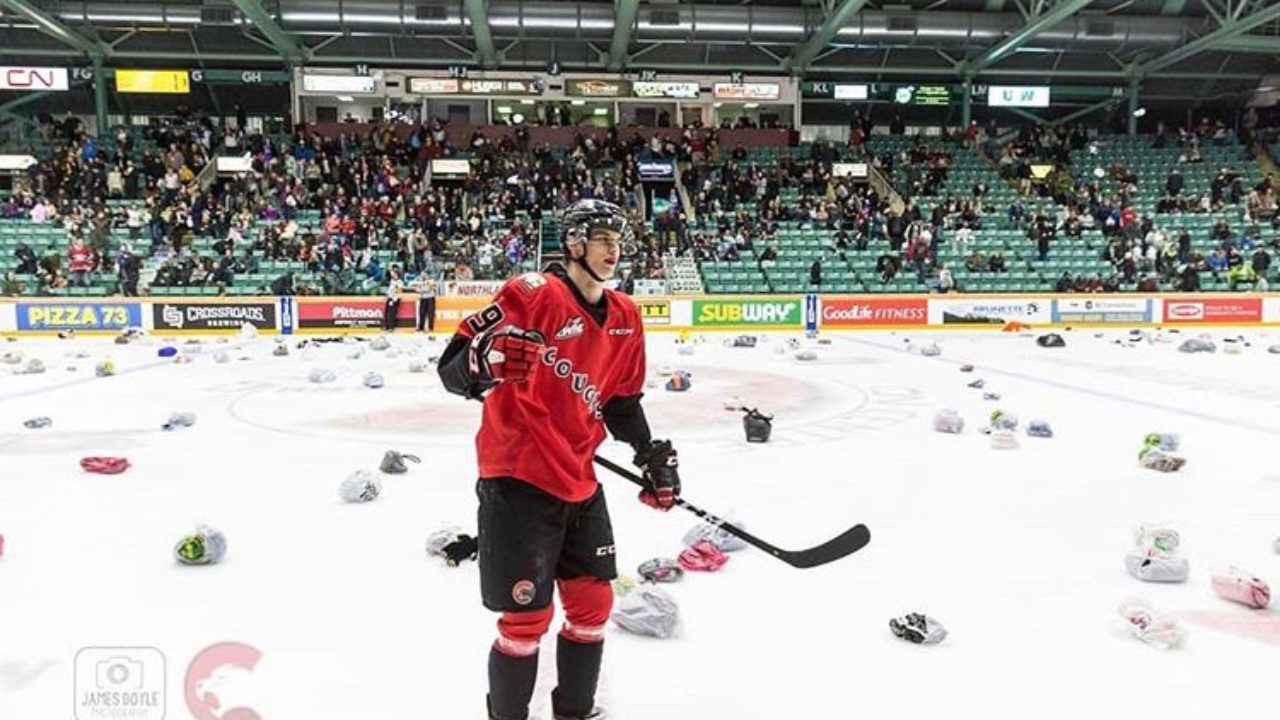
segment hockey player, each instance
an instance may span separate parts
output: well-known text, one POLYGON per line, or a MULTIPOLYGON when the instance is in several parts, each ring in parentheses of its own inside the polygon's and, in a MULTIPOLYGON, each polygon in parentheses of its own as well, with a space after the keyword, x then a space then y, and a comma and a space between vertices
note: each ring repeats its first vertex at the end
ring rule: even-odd
POLYGON ((605 497, 593 471, 592 457, 608 431, 632 447, 647 484, 639 499, 661 511, 673 507, 680 492, 677 454, 668 440, 653 441, 640 401, 645 377, 645 352, 642 319, 632 299, 604 287, 634 235, 619 207, 597 200, 582 200, 570 207, 561 220, 567 271, 525 274, 506 283, 490 306, 465 319, 440 360, 439 373, 447 390, 471 398, 484 398, 483 420, 477 437, 479 516, 478 542, 482 600, 488 609, 502 613, 489 658, 488 712, 491 720, 525 720, 535 684, 539 641, 551 624, 553 587, 557 587, 567 619, 557 638, 558 684, 551 696, 556 720, 603 718, 594 702, 616 569, 614 540, 605 497))

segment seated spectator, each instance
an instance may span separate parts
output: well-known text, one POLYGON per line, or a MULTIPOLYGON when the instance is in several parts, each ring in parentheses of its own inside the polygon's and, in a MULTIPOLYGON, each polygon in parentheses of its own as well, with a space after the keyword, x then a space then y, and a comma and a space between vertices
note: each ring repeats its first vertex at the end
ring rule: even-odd
POLYGON ((62 289, 67 287, 67 281, 60 273, 58 268, 54 267, 51 271, 41 275, 40 278, 39 292, 42 294, 48 294, 53 290, 62 289))
POLYGON ((809 271, 810 284, 815 286, 822 285, 822 265, 820 259, 815 259, 811 265, 809 271))
POLYGON ((1055 284, 1055 292, 1062 293, 1069 293, 1074 291, 1074 285, 1069 271, 1064 271, 1055 284))
POLYGON ((1228 267, 1228 260, 1225 248, 1219 247, 1214 250, 1213 254, 1205 259, 1205 264, 1208 269, 1213 272, 1215 278, 1217 278, 1218 273, 1226 271, 1228 267))
POLYGON ((234 284, 234 278, 235 268, 237 261, 230 248, 227 248, 218 262, 212 277, 212 282, 224 287, 230 286, 234 284))
POLYGON ((998 252, 991 255, 988 261, 988 267, 991 272, 1003 272, 1007 269, 1005 261, 1002 254, 998 252))
POLYGON ((1252 265, 1247 263, 1243 263, 1229 268, 1228 273, 1229 289, 1233 291, 1237 290, 1241 286, 1248 286, 1251 290, 1258 278, 1258 276, 1252 265))
POLYGON ((938 289, 940 293, 945 294, 954 291, 956 287, 952 272, 945 264, 939 265, 938 276, 938 289))
POLYGON ((1022 224, 1027 214, 1027 209, 1020 199, 1015 198, 1006 211, 1009 222, 1009 227, 1016 230, 1021 229, 1022 224))
POLYGON ((896 276, 901 266, 901 259, 896 255, 891 253, 887 253, 880 256, 877 260, 876 269, 881 275, 882 282, 887 283, 893 280, 896 276))
POLYGON ((247 274, 257 274, 260 270, 260 264, 251 247, 247 247, 242 255, 236 262, 233 268, 234 273, 247 274))
POLYGON ((277 278, 270 284, 270 290, 273 295, 287 296, 291 296, 295 294, 295 274, 292 272, 287 272, 277 278))
POLYGON ((967 257, 965 261, 965 266, 968 271, 973 272, 979 272, 987 268, 987 259, 976 249, 972 254, 967 257))
POLYGON ((24 242, 20 242, 15 250, 14 255, 18 262, 15 272, 18 274, 36 274, 38 271, 38 259, 34 251, 24 242))
POLYGON ((916 270, 918 279, 923 283, 925 279, 928 264, 931 260, 931 248, 927 238, 922 237, 928 233, 926 231, 908 246, 907 251, 906 259, 916 270))
POLYGON ((26 293, 26 286, 18 281, 14 272, 10 271, 5 273, 2 284, 0 284, 0 295, 7 296, 18 296, 26 293))
POLYGON ((768 245, 759 257, 758 266, 762 269, 773 268, 776 264, 776 260, 778 256, 777 245, 768 245))
POLYGON ((1176 284, 1177 290, 1184 292, 1198 292, 1201 288, 1198 271, 1193 265, 1187 264, 1180 265, 1176 273, 1176 284))
POLYGON ((1259 278, 1267 278, 1272 259, 1269 253, 1264 248, 1258 248, 1253 254, 1251 260, 1252 267, 1259 278))

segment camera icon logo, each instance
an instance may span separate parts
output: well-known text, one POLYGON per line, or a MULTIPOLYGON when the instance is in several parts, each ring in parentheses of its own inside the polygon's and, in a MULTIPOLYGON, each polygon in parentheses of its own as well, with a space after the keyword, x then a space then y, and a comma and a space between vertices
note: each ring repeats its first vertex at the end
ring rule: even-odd
POLYGON ((164 720, 166 712, 165 677, 165 657, 158 649, 146 647, 91 647, 82 649, 75 655, 74 696, 74 720, 118 720, 123 717, 132 720, 164 720))
POLYGON ((142 663, 129 657, 121 655, 107 658, 97 663, 95 676, 97 687, 101 690, 141 690, 143 686, 144 672, 142 663))

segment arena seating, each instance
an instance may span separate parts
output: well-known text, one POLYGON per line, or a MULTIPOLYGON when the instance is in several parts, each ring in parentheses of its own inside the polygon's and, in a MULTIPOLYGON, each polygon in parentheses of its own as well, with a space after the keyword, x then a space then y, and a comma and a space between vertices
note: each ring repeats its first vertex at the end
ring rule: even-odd
MULTIPOLYGON (((986 293, 1051 291, 1062 274, 1107 277, 1116 272, 1104 255, 1108 242, 1099 229, 1089 229, 1076 241, 1059 234, 1047 258, 1039 261, 1034 241, 1007 220, 1006 210, 1019 196, 1016 186, 1001 178, 997 164, 967 145, 928 137, 925 149, 949 153, 950 165, 945 180, 931 195, 912 195, 911 172, 900 160, 918 141, 914 136, 874 134, 867 142, 865 158, 892 156, 896 160, 882 173, 927 219, 935 205, 948 199, 969 200, 977 183, 985 186, 983 222, 966 249, 953 248, 950 228, 938 243, 935 262, 923 279, 907 262, 893 279, 883 281, 876 261, 889 250, 885 237, 876 230, 866 251, 835 249, 835 231, 797 220, 779 221, 774 243, 779 254, 773 263, 760 263, 759 255, 767 245, 759 238, 735 261, 703 260, 699 266, 708 293, 798 293, 802 292, 917 293, 936 289, 938 267, 949 267, 960 291, 986 293), (966 252, 988 256, 999 252, 1007 261, 1004 272, 965 269, 966 252), (810 283, 810 268, 816 260, 822 265, 822 284, 810 283)), ((1245 229, 1244 204, 1229 204, 1212 213, 1156 213, 1168 171, 1177 166, 1185 180, 1184 198, 1206 193, 1221 167, 1239 173, 1246 191, 1262 178, 1258 163, 1234 138, 1216 142, 1208 139, 1200 146, 1203 162, 1179 162, 1185 149, 1172 142, 1165 148, 1153 148, 1153 137, 1102 135, 1070 154, 1075 177, 1099 182, 1105 195, 1121 189, 1113 171, 1121 167, 1137 175, 1137 191, 1130 196, 1137 213, 1149 215, 1170 235, 1185 227, 1191 235, 1194 249, 1208 256, 1215 245, 1209 230, 1222 219, 1237 233, 1245 229)), ((320 274, 311 271, 306 262, 269 259, 258 251, 259 272, 238 274, 231 286, 151 287, 150 293, 176 295, 255 294, 269 292, 272 281, 290 271, 301 285, 320 283, 320 274)), ((67 231, 51 223, 38 224, 26 219, 0 220, 0 273, 9 273, 18 265, 13 251, 24 242, 40 256, 54 252, 65 260, 67 231)), ((806 143, 791 147, 751 147, 743 164, 770 167, 786 159, 802 164, 814 156, 813 145, 806 143)), ((116 291, 116 278, 110 274, 93 276, 91 286, 50 290, 50 294, 71 296, 108 295, 116 291)), ((162 151, 151 133, 132 128, 134 160, 139 161, 144 153, 162 151)), ((557 249, 559 232, 553 212, 544 214, 540 225, 544 251, 557 249)), ((216 238, 204 236, 192 239, 190 250, 197 257, 213 257, 216 238)), ((323 219, 317 209, 302 209, 295 216, 301 228, 320 228, 323 219)), ((1022 199, 1029 213, 1057 211, 1051 198, 1037 197, 1022 199)), ((1226 277, 1203 272, 1200 281, 1203 290, 1228 290, 1226 277)), ((793 206, 802 200, 802 189, 789 184, 778 191, 781 202, 793 206)), ((28 295, 38 294, 38 277, 30 274, 13 276, 28 295)), ((110 236, 112 252, 129 239, 129 230, 116 226, 110 236)), ((55 148, 38 138, 28 143, 38 157, 48 158, 55 148)), ((114 131, 100 141, 102 152, 115 153, 117 144, 114 131)), ((374 254, 384 267, 396 261, 396 252, 384 249, 374 254)), ((734 207, 756 218, 760 209, 754 202, 743 202, 734 207)), ((145 227, 134 249, 145 253, 150 241, 145 227)), ((137 201, 114 199, 106 203, 116 212, 137 201)), ((268 221, 260 221, 244 233, 251 242, 268 221)), ((596 180, 614 176, 611 167, 598 168, 596 180)), ((160 262, 149 257, 143 270, 145 278, 160 262)), ((694 216, 687 218, 690 234, 702 227, 694 216)), ((278 145, 287 146, 288 138, 272 138, 278 145)), ((532 258, 518 270, 534 268, 532 258)), ((723 150, 719 163, 729 162, 723 150)), ((1280 268, 1272 266, 1271 281, 1280 268)))

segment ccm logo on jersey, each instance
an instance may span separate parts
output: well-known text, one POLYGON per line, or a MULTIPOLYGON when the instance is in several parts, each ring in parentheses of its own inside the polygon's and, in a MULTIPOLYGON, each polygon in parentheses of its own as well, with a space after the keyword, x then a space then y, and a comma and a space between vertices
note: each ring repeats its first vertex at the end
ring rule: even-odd
POLYGON ((580 336, 584 333, 585 329, 583 318, 579 316, 575 316, 568 321, 555 335, 555 340, 565 340, 580 336))
POLYGON ((612 328, 607 331, 610 336, 621 336, 630 335, 634 333, 634 328, 612 328))
POLYGON ((596 550, 596 556, 601 557, 616 554, 615 545, 600 546, 596 550))

